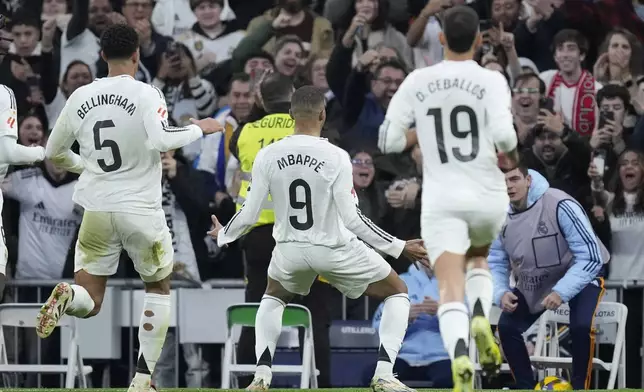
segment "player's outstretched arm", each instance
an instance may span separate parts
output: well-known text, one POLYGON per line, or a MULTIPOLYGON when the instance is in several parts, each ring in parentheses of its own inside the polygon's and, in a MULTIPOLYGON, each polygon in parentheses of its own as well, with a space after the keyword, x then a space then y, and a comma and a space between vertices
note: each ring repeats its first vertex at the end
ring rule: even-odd
POLYGON ((52 161, 55 165, 68 171, 80 174, 84 168, 81 158, 70 150, 75 138, 72 127, 70 125, 67 110, 68 105, 67 103, 59 116, 53 129, 47 141, 47 145, 45 151, 45 156, 52 161))
POLYGON ((155 98, 145 96, 140 101, 142 106, 144 127, 147 134, 149 143, 151 147, 159 151, 164 152, 180 148, 191 143, 206 134, 212 133, 224 129, 216 120, 212 119, 197 120, 191 119, 193 124, 183 127, 171 127, 168 122, 168 111, 164 96, 156 87, 152 87, 153 91, 151 94, 155 98))
POLYGON ((262 209, 264 202, 268 197, 269 193, 269 178, 267 168, 268 163, 265 158, 265 150, 260 150, 256 157, 253 165, 251 181, 245 202, 240 209, 231 219, 226 226, 217 231, 216 228, 207 233, 211 236, 216 239, 219 247, 233 242, 248 231, 257 221, 262 209))
POLYGON ((497 72, 493 72, 488 75, 491 79, 487 84, 488 91, 486 102, 486 110, 487 114, 486 125, 487 129, 493 132, 495 145, 500 152, 504 153, 509 160, 514 161, 515 168, 518 163, 518 156, 517 149, 518 141, 514 125, 514 121, 511 108, 512 102, 511 93, 506 80, 503 75, 497 72))
POLYGON ((17 110, 15 98, 13 92, 5 86, 0 86, 0 163, 17 165, 30 164, 44 159, 44 150, 41 146, 29 147, 24 146, 17 143, 17 130, 18 126, 17 119, 17 110))
POLYGON ((403 82, 393 97, 388 107, 385 119, 379 130, 378 147, 383 154, 395 153, 399 153, 416 143, 415 130, 413 134, 407 134, 414 121, 413 100, 416 99, 413 94, 413 72, 403 82))
POLYGON ((406 245, 405 241, 396 238, 375 225, 371 220, 364 216, 356 205, 352 194, 353 188, 352 166, 348 154, 346 159, 342 159, 340 163, 342 166, 336 179, 333 185, 333 198, 337 209, 346 228, 348 229, 361 239, 373 247, 393 257, 398 258, 402 253, 406 245))
POLYGON ((560 228, 573 255, 572 264, 566 273, 553 288, 552 291, 558 293, 563 303, 567 302, 579 293, 582 289, 596 278, 604 263, 600 246, 587 215, 579 204, 571 199, 560 202, 557 208, 557 215, 560 228))

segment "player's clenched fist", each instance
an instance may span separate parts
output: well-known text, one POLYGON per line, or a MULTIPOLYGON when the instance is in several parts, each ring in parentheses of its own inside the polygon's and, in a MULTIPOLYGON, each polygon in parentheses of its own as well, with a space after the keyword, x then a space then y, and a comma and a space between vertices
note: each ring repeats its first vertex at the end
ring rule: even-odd
POLYGON ((192 118, 190 120, 192 124, 199 126, 202 130, 203 134, 210 134, 218 132, 223 132, 224 128, 218 121, 212 118, 207 118, 199 120, 192 118))
POLYGON ((562 300, 558 293, 554 292, 550 293, 542 302, 542 306, 543 305, 545 309, 551 310, 555 310, 559 308, 562 304, 562 300))
POLYGON ((501 307, 504 312, 511 313, 515 311, 518 305, 517 302, 518 302, 518 298, 513 292, 507 291, 503 296, 501 300, 501 307))

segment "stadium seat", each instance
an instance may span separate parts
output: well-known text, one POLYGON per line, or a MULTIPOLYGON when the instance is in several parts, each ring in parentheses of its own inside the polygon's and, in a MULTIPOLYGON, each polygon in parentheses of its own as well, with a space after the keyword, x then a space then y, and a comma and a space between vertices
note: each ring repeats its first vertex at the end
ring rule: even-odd
MULTIPOLYGON (((282 322, 284 328, 291 327, 303 327, 305 330, 302 365, 272 365, 273 374, 300 374, 300 389, 318 389, 317 376, 318 372, 315 363, 315 356, 313 340, 312 322, 310 312, 305 306, 294 304, 288 304, 284 310, 282 322)), ((224 357, 222 365, 222 389, 231 389, 232 384, 236 382, 235 374, 253 374, 256 366, 252 364, 236 364, 236 342, 235 327, 255 327, 255 318, 260 303, 244 303, 229 306, 226 313, 228 330, 224 350, 224 357)))
MULTIPOLYGON (((617 324, 617 331, 614 344, 612 362, 608 363, 598 358, 593 358, 593 369, 606 371, 610 372, 607 389, 614 389, 616 381, 619 390, 626 388, 626 356, 625 352, 626 344, 625 333, 628 309, 624 304, 612 302, 601 302, 597 308, 594 320, 594 327, 597 328, 603 325, 612 324, 617 324)), ((555 311, 547 311, 540 317, 537 341, 535 347, 535 356, 531 357, 532 362, 538 369, 570 369, 572 365, 572 357, 560 357, 560 351, 558 346, 559 338, 559 329, 556 324, 569 324, 569 317, 570 309, 566 303, 555 311), (550 340, 550 349, 546 350, 546 343, 548 339, 548 329, 555 335, 550 340), (548 328, 548 324, 555 324, 553 328, 548 328)))
POLYGON ((331 384, 333 388, 365 387, 365 372, 374 370, 377 359, 379 343, 378 331, 372 327, 372 321, 337 320, 332 322, 329 333, 331 352, 331 384))
POLYGON ((75 378, 79 377, 79 388, 87 388, 87 381, 86 376, 93 371, 92 366, 85 366, 78 343, 78 325, 76 317, 64 316, 59 321, 59 327, 66 328, 71 332, 68 351, 69 355, 67 364, 53 365, 29 364, 8 364, 7 355, 3 330, 1 326, 5 326, 21 328, 35 328, 37 324, 36 316, 42 305, 43 304, 0 304, 0 351, 2 355, 0 357, 0 373, 66 373, 65 386, 66 389, 73 389, 75 385, 75 378))

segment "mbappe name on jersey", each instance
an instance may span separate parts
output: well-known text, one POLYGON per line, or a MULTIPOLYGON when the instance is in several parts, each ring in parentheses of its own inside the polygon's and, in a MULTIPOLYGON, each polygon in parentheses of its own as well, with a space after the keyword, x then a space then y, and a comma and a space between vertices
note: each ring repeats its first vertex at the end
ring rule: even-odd
POLYGON ((123 97, 122 95, 110 94, 102 94, 91 98, 83 103, 77 111, 77 115, 82 119, 87 115, 89 111, 96 107, 104 105, 109 105, 121 107, 123 109, 131 116, 135 113, 136 107, 134 104, 129 102, 127 98, 123 97))
POLYGON ((317 159, 309 155, 305 154, 289 154, 278 159, 278 168, 281 170, 289 166, 300 165, 307 166, 311 168, 317 173, 319 173, 319 170, 324 166, 325 162, 317 159))
MULTIPOLYGON (((480 85, 469 80, 465 79, 454 78, 452 79, 438 79, 427 84, 427 89, 431 95, 432 94, 453 89, 458 89, 466 92, 476 97, 477 99, 482 100, 485 96, 485 89, 480 85)), ((424 92, 420 91, 416 93, 417 99, 422 103, 428 95, 424 92)))

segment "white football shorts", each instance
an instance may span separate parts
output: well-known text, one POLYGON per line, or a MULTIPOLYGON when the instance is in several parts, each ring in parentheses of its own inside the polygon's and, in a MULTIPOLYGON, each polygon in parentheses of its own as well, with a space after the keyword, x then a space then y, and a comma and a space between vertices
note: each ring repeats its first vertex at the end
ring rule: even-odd
POLYGON ((116 273, 120 257, 121 251, 125 249, 133 262, 136 270, 144 282, 156 282, 162 280, 172 273, 174 253, 171 236, 168 228, 163 210, 159 210, 150 215, 141 215, 128 213, 85 211, 80 228, 75 254, 75 271, 84 270, 92 275, 103 276, 110 276, 116 273))
POLYGON ((471 204, 477 208, 468 208, 461 205, 454 208, 447 208, 433 209, 429 207, 423 210, 421 218, 421 236, 425 244, 432 267, 440 255, 445 252, 465 255, 470 247, 480 247, 491 244, 499 234, 507 218, 508 206, 507 198, 502 197, 477 200, 471 204))
POLYGON ((346 245, 337 248, 299 243, 278 243, 274 248, 271 261, 268 270, 268 276, 277 281, 289 292, 303 296, 308 295, 311 286, 318 275, 322 276, 332 285, 349 298, 355 299, 360 297, 366 290, 369 284, 384 280, 391 272, 391 266, 374 250, 370 248, 358 239, 354 239, 346 245))

